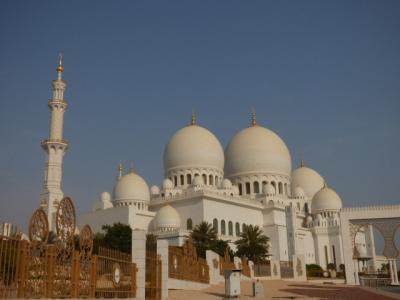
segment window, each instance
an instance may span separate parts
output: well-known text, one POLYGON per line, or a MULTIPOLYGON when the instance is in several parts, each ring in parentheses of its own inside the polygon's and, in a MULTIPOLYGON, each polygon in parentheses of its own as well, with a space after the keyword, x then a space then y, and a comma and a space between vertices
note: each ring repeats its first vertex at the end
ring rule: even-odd
POLYGON ((326 245, 324 247, 325 257, 326 267, 328 264, 328 250, 326 245))
POLYGON ((242 225, 242 232, 245 231, 246 225, 244 222, 242 225))
POLYGON ((239 193, 239 195, 242 195, 242 185, 240 182, 238 185, 239 193))
POLYGON ((246 194, 250 194, 250 183, 248 182, 247 181, 245 185, 246 187, 246 194))
POLYGON ((213 227, 216 233, 218 233, 218 221, 215 217, 213 220, 213 227))
POLYGON ((258 193, 256 194, 260 193, 259 187, 259 183, 258 182, 254 182, 253 185, 253 187, 254 193, 258 193))
POLYGON ((228 227, 228 232, 230 236, 233 236, 233 223, 230 221, 229 220, 228 227))
POLYGON ((214 180, 213 175, 209 175, 209 185, 213 185, 214 184, 213 180, 214 182, 213 178, 214 180))
POLYGON ((187 183, 188 185, 191 184, 191 174, 187 174, 187 183))
POLYGON ((305 203, 304 207, 305 211, 305 213, 308 213, 309 212, 308 203, 305 203))
POLYGON ((187 230, 192 230, 193 228, 193 223, 191 218, 188 218, 187 221, 187 230))
POLYGON ((184 185, 184 175, 180 175, 180 185, 184 185))
POLYGON ((217 176, 215 176, 215 180, 214 181, 216 186, 218 186, 219 181, 217 176))
POLYGON ((235 225, 236 236, 239 236, 240 234, 240 225, 237 221, 235 225))
POLYGON ((207 185, 207 176, 208 175, 204 174, 201 176, 203 177, 203 181, 204 185, 207 185))
POLYGON ((174 176, 174 186, 177 186, 177 176, 174 176))
POLYGON ((279 194, 282 194, 283 193, 283 189, 282 184, 283 183, 279 182, 278 186, 279 192, 279 194))
POLYGON ((225 225, 226 227, 225 220, 222 220, 221 223, 221 234, 224 235, 226 234, 226 228, 225 225))

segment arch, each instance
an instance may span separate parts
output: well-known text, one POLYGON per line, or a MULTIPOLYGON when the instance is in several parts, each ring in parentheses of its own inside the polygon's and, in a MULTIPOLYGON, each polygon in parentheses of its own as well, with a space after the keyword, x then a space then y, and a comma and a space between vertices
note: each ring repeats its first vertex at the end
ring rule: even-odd
POLYGON ((242 225, 242 232, 244 232, 247 225, 244 223, 242 225))
POLYGON ((240 225, 237 221, 235 224, 235 226, 236 236, 240 236, 240 225))
POLYGON ((288 186, 286 182, 284 185, 284 191, 285 195, 288 195, 288 191, 287 186, 288 186))
POLYGON ((300 209, 300 204, 301 203, 297 202, 297 209, 300 210, 301 208, 300 209))
POLYGON ((226 234, 226 224, 225 220, 221 220, 221 234, 224 235, 226 234))
POLYGON ((218 233, 218 221, 215 217, 213 220, 213 227, 216 233, 218 233))
POLYGON ((180 175, 180 185, 184 185, 184 175, 180 175))
POLYGON ((231 236, 233 236, 233 225, 232 221, 229 221, 228 224, 228 234, 231 236))
POLYGON ((255 194, 256 194, 260 193, 259 184, 259 182, 255 181, 253 183, 253 190, 255 194))
POLYGON ((209 184, 207 182, 207 175, 206 174, 202 174, 204 186, 205 185, 209 184))
POLYGON ((191 218, 188 218, 187 221, 187 230, 192 230, 193 228, 193 223, 191 218))
POLYGON ((308 203, 305 203, 304 206, 305 213, 309 213, 309 210, 308 203))
POLYGON ((282 182, 279 182, 278 184, 278 188, 279 194, 283 194, 283 187, 282 182))
POLYGON ((218 176, 215 176, 215 180, 214 181, 216 186, 218 186, 219 183, 218 176))
POLYGON ((250 182, 246 182, 245 184, 246 190, 246 194, 250 194, 251 193, 250 186, 250 182))
POLYGON ((173 178, 174 182, 174 186, 176 187, 178 183, 177 177, 176 174, 173 178))
POLYGON ((192 180, 191 175, 192 174, 187 174, 186 177, 186 181, 188 185, 190 185, 192 180))
POLYGON ((274 188, 276 192, 276 182, 275 181, 271 181, 271 184, 274 188))
POLYGON ((209 185, 214 185, 214 179, 213 175, 210 174, 209 177, 209 185))

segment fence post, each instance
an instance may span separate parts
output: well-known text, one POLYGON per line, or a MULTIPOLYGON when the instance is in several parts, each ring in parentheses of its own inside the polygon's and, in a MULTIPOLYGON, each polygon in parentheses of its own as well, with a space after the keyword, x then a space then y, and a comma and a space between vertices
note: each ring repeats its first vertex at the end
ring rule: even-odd
POLYGON ((72 289, 71 294, 71 298, 78 298, 79 292, 80 269, 80 262, 79 251, 75 251, 73 252, 72 265, 72 272, 71 276, 72 282, 71 287, 72 289))
POLYGON ((92 257, 91 264, 90 285, 90 292, 89 297, 91 298, 95 298, 96 285, 97 281, 97 255, 93 255, 92 257))
POLYGON ((306 272, 305 259, 304 255, 294 255, 292 256, 293 268, 293 276, 294 280, 299 281, 306 281, 307 279, 306 272))
POLYGON ((23 240, 18 244, 20 244, 19 255, 17 262, 17 283, 18 281, 17 296, 19 298, 24 298, 25 294, 26 279, 27 271, 26 267, 27 257, 28 245, 29 245, 28 241, 24 240, 23 240))
POLYGON ((136 264, 137 269, 136 280, 136 299, 145 300, 145 287, 146 279, 145 275, 146 267, 146 234, 144 230, 136 229, 132 231, 132 262, 136 264))
POLYGON ((278 260, 271 260, 270 266, 271 268, 271 279, 281 279, 280 261, 278 260))
POLYGON ((163 300, 168 298, 168 292, 169 266, 169 250, 168 246, 169 244, 167 240, 157 240, 157 254, 160 255, 162 268, 161 266, 162 273, 161 271, 161 299, 164 299, 163 300))

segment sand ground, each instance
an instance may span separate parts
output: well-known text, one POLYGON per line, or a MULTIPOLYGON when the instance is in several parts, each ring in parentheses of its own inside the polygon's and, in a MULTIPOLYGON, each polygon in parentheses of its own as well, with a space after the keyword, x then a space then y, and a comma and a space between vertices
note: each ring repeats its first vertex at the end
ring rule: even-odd
MULTIPOLYGON (((400 299, 400 298, 393 294, 393 298, 384 293, 375 293, 372 291, 358 287, 353 287, 344 285, 330 284, 323 284, 298 282, 290 281, 274 280, 276 281, 263 281, 265 295, 265 299, 333 299, 342 300, 346 299, 353 300, 369 300, 380 299, 384 300, 388 299, 400 299)), ((224 285, 220 284, 200 291, 176 290, 170 290, 168 300, 205 300, 224 299, 224 285)), ((252 283, 248 281, 241 281, 241 297, 238 299, 255 299, 252 295, 252 283)))

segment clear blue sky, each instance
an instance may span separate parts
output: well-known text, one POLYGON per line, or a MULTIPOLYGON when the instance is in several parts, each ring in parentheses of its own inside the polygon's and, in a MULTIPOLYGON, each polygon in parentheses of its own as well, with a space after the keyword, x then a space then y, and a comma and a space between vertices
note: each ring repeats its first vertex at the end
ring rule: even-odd
POLYGON ((70 141, 70 148, 65 157, 63 191, 74 199, 79 211, 88 210, 102 190, 112 191, 119 159, 127 165, 132 163, 149 184, 159 184, 163 177, 162 157, 164 146, 175 131, 189 123, 192 107, 196 110, 199 124, 213 131, 224 146, 237 131, 249 125, 251 108, 256 108, 259 123, 277 132, 287 144, 291 152, 294 166, 298 165, 300 154, 304 153, 306 164, 318 170, 341 196, 345 206, 400 203, 400 1, 392 1, 145 1, 0 1, 0 220, 26 225, 32 211, 38 206, 43 177, 44 157, 39 141, 48 136, 49 114, 47 103, 51 96, 51 80, 55 78, 58 53, 63 51, 65 58, 64 78, 68 83, 66 95, 69 106, 65 116, 65 138, 70 141))

